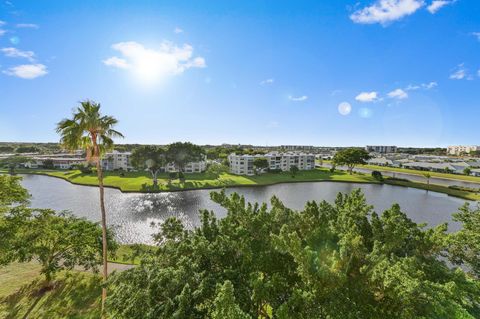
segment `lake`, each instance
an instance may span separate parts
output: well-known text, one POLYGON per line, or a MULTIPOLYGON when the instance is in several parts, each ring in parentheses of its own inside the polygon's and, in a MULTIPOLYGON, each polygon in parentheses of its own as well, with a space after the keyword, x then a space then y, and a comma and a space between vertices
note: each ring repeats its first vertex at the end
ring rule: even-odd
MULTIPOLYGON (((398 203, 406 214, 416 222, 426 222, 430 226, 450 221, 450 230, 456 230, 459 226, 451 221, 451 214, 467 201, 442 194, 418 189, 387 185, 326 182, 305 182, 264 186, 228 188, 227 193, 236 192, 245 196, 246 200, 252 202, 267 202, 274 195, 280 198, 287 207, 298 210, 302 209, 308 200, 326 200, 332 203, 339 192, 348 193, 357 188, 361 188, 368 201, 378 213, 388 208, 394 203, 398 203)), ((152 227, 152 223, 160 223, 170 216, 177 216, 189 229, 199 225, 198 210, 203 209, 213 210, 219 218, 226 216, 226 211, 221 207, 210 200, 210 190, 197 190, 154 194, 134 193, 123 193, 115 189, 105 188, 107 224, 114 227, 118 241, 122 243, 152 243, 151 235, 158 231, 158 227, 152 227)), ((100 221, 98 188, 94 187, 75 185, 58 178, 38 175, 23 175, 22 185, 32 194, 31 206, 37 208, 51 208, 57 210, 69 210, 74 214, 95 221, 100 221)))

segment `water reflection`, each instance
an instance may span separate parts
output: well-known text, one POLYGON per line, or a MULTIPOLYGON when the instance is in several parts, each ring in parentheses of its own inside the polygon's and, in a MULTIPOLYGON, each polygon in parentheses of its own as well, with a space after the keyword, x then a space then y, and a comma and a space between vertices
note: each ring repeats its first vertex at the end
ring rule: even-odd
MULTIPOLYGON (((310 200, 326 200, 332 202, 335 198, 338 192, 350 192, 356 188, 361 188, 370 204, 374 206, 377 212, 387 209, 394 203, 399 203, 403 210, 416 222, 427 222, 430 226, 451 221, 451 213, 455 212, 465 201, 442 194, 415 189, 384 185, 326 182, 308 183, 283 184, 261 187, 245 187, 228 189, 227 193, 237 192, 245 196, 247 201, 256 202, 270 202, 270 198, 275 195, 281 199, 287 207, 299 210, 303 208, 306 202, 310 200)), ((201 190, 155 194, 123 193, 114 189, 106 189, 106 197, 107 221, 109 225, 115 227, 118 240, 123 243, 132 243, 136 242, 151 243, 151 237, 158 229, 150 225, 161 223, 170 216, 175 216, 182 220, 186 227, 192 228, 199 224, 199 210, 204 209, 213 210, 218 217, 223 217, 227 213, 224 209, 210 200, 209 190, 201 190)), ((60 179, 45 176, 31 175, 25 175, 22 183, 32 194, 31 206, 41 208, 51 208, 57 210, 68 210, 77 215, 96 221, 100 220, 98 188, 74 185, 60 179)), ((450 229, 455 230, 459 226, 455 224, 451 224, 450 229)))

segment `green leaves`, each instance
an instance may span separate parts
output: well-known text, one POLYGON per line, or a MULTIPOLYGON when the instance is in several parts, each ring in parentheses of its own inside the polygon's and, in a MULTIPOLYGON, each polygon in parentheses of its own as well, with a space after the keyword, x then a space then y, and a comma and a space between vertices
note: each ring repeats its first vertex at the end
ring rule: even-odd
POLYGON ((353 168, 357 165, 362 164, 366 164, 366 162, 370 157, 368 152, 363 149, 355 148, 348 148, 339 151, 334 155, 333 160, 334 165, 344 165, 348 167, 350 173, 352 173, 353 168))
POLYGON ((21 186, 20 181, 22 177, 17 177, 5 175, 0 175, 0 214, 2 209, 1 207, 10 205, 15 204, 23 204, 27 203, 30 196, 27 190, 21 186))
MULTIPOLYGON (((6 264, 15 261, 24 262, 36 260, 43 266, 41 271, 46 277, 47 281, 51 280, 58 271, 64 269, 72 269, 76 266, 95 270, 97 266, 102 264, 101 258, 102 248, 101 242, 102 234, 100 226, 95 223, 76 217, 64 212, 59 213, 46 209, 32 209, 22 206, 18 206, 9 210, 0 220, 0 229, 3 235, 0 250, 0 263, 6 264)), ((117 246, 109 232, 109 251, 114 252, 117 246)))
POLYGON ((284 206, 278 198, 273 197, 269 206, 248 203, 238 194, 227 195, 224 191, 211 193, 211 199, 227 210, 227 216, 217 220, 212 212, 200 211, 201 226, 193 230, 185 230, 177 219, 168 219, 162 227, 158 242, 162 243, 155 254, 148 256, 140 267, 116 275, 111 284, 113 292, 109 302, 115 318, 327 318, 476 318, 480 312, 480 283, 460 270, 449 268, 441 258, 448 257, 447 248, 456 253, 459 263, 463 261, 474 262, 473 257, 478 251, 476 237, 478 213, 465 208, 457 218, 467 225, 464 232, 453 235, 450 242, 444 225, 425 230, 423 225, 415 224, 396 204, 378 216, 358 189, 349 194, 339 194, 334 204, 309 202, 302 211, 294 211, 284 206), (142 305, 138 310, 127 305, 142 305))

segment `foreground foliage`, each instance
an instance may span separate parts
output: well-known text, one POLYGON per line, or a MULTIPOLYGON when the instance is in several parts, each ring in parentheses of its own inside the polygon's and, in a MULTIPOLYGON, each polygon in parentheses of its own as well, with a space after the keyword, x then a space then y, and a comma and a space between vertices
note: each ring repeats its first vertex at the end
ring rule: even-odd
POLYGON ((227 209, 229 214, 223 219, 217 220, 212 212, 201 211, 202 226, 193 231, 185 230, 179 220, 168 219, 156 239, 161 244, 156 252, 145 256, 140 266, 111 277, 110 284, 109 310, 114 318, 390 318, 480 318, 480 285, 478 279, 479 239, 471 220, 478 224, 479 211, 464 207, 457 217, 461 222, 468 223, 462 232, 449 235, 445 224, 428 230, 413 222, 395 205, 378 216, 359 191, 347 195, 339 194, 334 204, 309 202, 302 212, 290 211, 274 196, 269 209, 266 205, 248 204, 238 194, 212 193, 212 199, 227 209), (466 263, 471 271, 467 273, 461 270, 447 267, 446 260, 455 263, 466 263))

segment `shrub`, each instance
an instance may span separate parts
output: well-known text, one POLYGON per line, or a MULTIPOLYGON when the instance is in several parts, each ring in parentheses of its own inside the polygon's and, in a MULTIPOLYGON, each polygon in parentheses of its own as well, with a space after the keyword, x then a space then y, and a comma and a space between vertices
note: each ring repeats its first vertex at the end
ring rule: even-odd
POLYGON ((382 173, 378 171, 372 171, 371 175, 372 175, 373 178, 379 181, 383 181, 384 179, 382 173))

